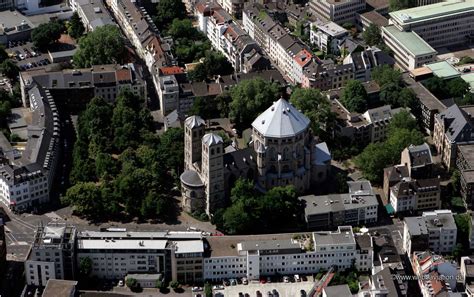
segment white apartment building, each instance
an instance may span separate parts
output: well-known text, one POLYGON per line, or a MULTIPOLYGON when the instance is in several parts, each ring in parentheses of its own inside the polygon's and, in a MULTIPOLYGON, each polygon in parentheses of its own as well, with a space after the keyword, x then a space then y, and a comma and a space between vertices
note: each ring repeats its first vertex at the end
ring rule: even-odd
POLYGON ((253 50, 260 51, 259 47, 251 37, 234 22, 230 14, 219 5, 216 3, 210 3, 201 1, 196 7, 196 11, 199 27, 199 28, 209 39, 214 49, 215 49, 222 53, 232 65, 236 72, 245 72, 246 68, 243 65, 245 61, 245 54, 246 54, 253 50))
POLYGON ((468 44, 472 39, 474 35, 474 0, 449 0, 433 4, 396 11, 389 13, 390 17, 390 23, 394 25, 398 30, 406 32, 410 31, 415 32, 426 42, 432 47, 436 49, 461 44, 468 44))
POLYGON ((44 287, 49 279, 67 279, 72 280, 74 277, 74 271, 75 267, 74 260, 74 243, 76 231, 75 227, 64 224, 50 224, 46 226, 39 226, 36 232, 32 247, 25 263, 25 269, 26 281, 28 285, 42 286, 44 287))
POLYGON ((350 23, 355 24, 356 20, 356 13, 366 10, 366 0, 312 0, 309 2, 311 13, 322 20, 329 20, 341 25, 345 23, 350 23))
POLYGON ((245 277, 251 280, 258 280, 261 276, 301 274, 310 274, 333 267, 343 270, 350 268, 354 263, 359 270, 370 271, 373 260, 373 249, 370 237, 357 242, 350 226, 340 226, 337 231, 315 232, 311 234, 302 235, 300 239, 292 239, 289 234, 262 236, 231 236, 208 238, 211 252, 210 256, 204 259, 204 279, 215 281, 228 278, 245 277))
POLYGON ((457 233, 457 228, 454 220, 453 213, 449 210, 434 210, 436 211, 423 212, 422 216, 416 217, 405 217, 404 222, 403 247, 405 251, 410 255, 415 251, 421 251, 430 250, 436 253, 451 253, 454 249, 456 245, 457 233))
POLYGON ((424 65, 435 61, 437 53, 432 47, 415 32, 411 31, 407 32, 401 31, 395 26, 390 26, 382 27, 381 34, 382 32, 382 37, 386 45, 393 51, 396 63, 402 70, 412 70, 420 67, 424 65))
POLYGON ((385 105, 380 107, 367 110, 366 112, 362 114, 362 118, 369 124, 373 127, 370 130, 370 136, 371 142, 377 142, 385 139, 387 135, 388 131, 387 131, 389 123, 393 116, 401 111, 405 110, 404 108, 400 108, 392 109, 390 105, 385 105))
POLYGON ((68 4, 74 12, 77 12, 83 23, 86 31, 93 31, 95 28, 110 24, 111 25, 115 24, 107 9, 101 1, 85 0, 69 0, 68 4))
POLYGON ((190 283, 202 281, 202 267, 204 248, 201 232, 129 232, 122 230, 100 232, 92 231, 83 231, 78 233, 77 238, 76 257, 79 264, 82 258, 92 259, 92 268, 91 275, 101 278, 110 279, 122 279, 129 273, 143 273, 154 274, 161 273, 169 280, 177 280, 183 283, 190 283))
POLYGON ((337 53, 339 50, 339 46, 344 42, 345 38, 349 35, 348 31, 334 22, 329 21, 325 22, 318 21, 311 24, 310 35, 310 42, 315 45, 321 50, 325 52, 337 53))
POLYGON ((160 108, 164 114, 167 114, 178 108, 179 100, 179 85, 175 76, 171 75, 172 76, 163 76, 158 78, 160 87, 158 89, 158 95, 160 99, 160 108))

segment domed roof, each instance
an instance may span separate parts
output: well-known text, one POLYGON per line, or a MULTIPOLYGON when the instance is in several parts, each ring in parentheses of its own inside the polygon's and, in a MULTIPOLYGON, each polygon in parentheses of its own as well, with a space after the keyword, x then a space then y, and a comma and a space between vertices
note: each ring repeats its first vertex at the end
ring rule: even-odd
POLYGON ((280 99, 272 104, 273 105, 257 117, 251 125, 259 132, 266 137, 270 137, 281 138, 294 136, 307 129, 310 123, 309 119, 295 108, 292 104, 283 99, 280 99))
POLYGON ((185 125, 192 129, 196 128, 197 127, 201 127, 199 126, 205 125, 205 121, 199 116, 198 116, 194 115, 196 116, 191 116, 186 119, 185 121, 185 125))
POLYGON ((204 186, 204 185, 200 177, 196 171, 186 170, 181 174, 180 179, 183 184, 193 187, 199 187, 204 186))
POLYGON ((213 133, 209 133, 205 135, 204 136, 201 141, 209 146, 218 144, 223 142, 222 138, 218 135, 213 133))

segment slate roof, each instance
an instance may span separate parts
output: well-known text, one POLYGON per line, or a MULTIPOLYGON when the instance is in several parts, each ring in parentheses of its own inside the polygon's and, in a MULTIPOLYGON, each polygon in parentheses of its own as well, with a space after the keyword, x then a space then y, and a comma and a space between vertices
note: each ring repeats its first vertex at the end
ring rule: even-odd
POLYGON ((469 115, 462 109, 455 103, 444 111, 435 116, 444 121, 445 132, 444 130, 446 136, 450 141, 455 142, 469 140, 471 136, 470 131, 472 131, 472 123, 469 115), (470 133, 462 133, 464 132, 468 132, 470 133))
POLYGON ((294 106, 284 99, 280 99, 256 118, 252 124, 253 128, 255 129, 266 137, 272 137, 281 138, 294 136, 304 131, 309 127, 310 121, 307 117, 297 110, 294 106))

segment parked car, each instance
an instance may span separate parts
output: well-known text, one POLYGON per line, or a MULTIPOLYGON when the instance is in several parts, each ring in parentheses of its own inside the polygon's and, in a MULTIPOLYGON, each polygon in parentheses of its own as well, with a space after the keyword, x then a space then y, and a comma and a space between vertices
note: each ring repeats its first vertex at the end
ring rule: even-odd
POLYGON ((124 284, 123 280, 119 280, 118 285, 119 287, 123 287, 124 285, 124 284))
POLYGON ((258 290, 256 292, 256 297, 262 297, 262 293, 258 290))
POLYGON ((283 278, 283 282, 285 283, 289 283, 290 281, 289 277, 288 276, 284 276, 283 278))
POLYGON ((233 286, 237 285, 238 283, 236 279, 230 279, 230 285, 233 286))
POLYGON ((306 297, 307 295, 306 291, 302 289, 301 291, 300 289, 300 297, 306 297))
POLYGON ((230 284, 231 283, 227 280, 223 280, 223 285, 225 286, 229 286, 230 284))
POLYGON ((203 291, 203 288, 201 287, 193 287, 192 290, 192 292, 198 292, 203 291))
POLYGON ((242 279, 242 284, 244 285, 248 285, 248 279, 244 277, 242 279))
POLYGON ((297 273, 296 275, 295 273, 294 278, 296 282, 301 282, 301 279, 299 275, 297 273))
POLYGON ((278 297, 279 295, 278 291, 275 289, 274 290, 273 288, 272 293, 274 297, 278 297))

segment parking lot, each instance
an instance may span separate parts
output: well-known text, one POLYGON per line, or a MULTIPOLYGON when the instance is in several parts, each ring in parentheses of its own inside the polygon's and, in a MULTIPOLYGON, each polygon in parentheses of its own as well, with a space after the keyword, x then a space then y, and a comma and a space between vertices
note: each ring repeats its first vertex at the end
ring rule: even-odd
POLYGON ((51 63, 50 62, 48 55, 42 53, 34 47, 32 42, 18 41, 20 42, 10 42, 6 50, 9 55, 13 60, 17 62, 17 66, 23 71, 36 68, 43 67, 51 63))

